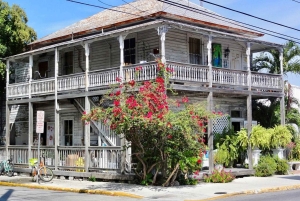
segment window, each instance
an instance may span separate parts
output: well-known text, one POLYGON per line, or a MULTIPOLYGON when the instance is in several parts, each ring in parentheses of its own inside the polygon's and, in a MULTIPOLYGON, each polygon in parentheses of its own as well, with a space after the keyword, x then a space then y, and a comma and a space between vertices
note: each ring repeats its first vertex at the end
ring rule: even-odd
POLYGON ((202 57, 201 44, 201 40, 196 38, 191 38, 190 36, 189 41, 189 62, 192 64, 203 64, 202 61, 202 57))
POLYGON ((241 118, 242 115, 240 114, 242 114, 241 111, 236 110, 232 110, 231 113, 231 117, 234 118, 241 118))
POLYGON ((64 130, 65 142, 65 146, 72 146, 73 144, 73 120, 64 120, 64 130))
POLYGON ((64 59, 63 74, 64 75, 72 74, 73 72, 73 52, 66 52, 64 55, 64 59))
POLYGON ((124 59, 125 65, 134 64, 136 63, 136 45, 135 38, 130 38, 132 39, 128 39, 124 40, 124 59))

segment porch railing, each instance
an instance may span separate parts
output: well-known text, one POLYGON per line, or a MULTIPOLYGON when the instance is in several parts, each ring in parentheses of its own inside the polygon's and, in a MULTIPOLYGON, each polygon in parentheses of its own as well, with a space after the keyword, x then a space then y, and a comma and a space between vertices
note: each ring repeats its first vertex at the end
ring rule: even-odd
POLYGON ((185 81, 204 82, 208 82, 208 72, 209 70, 207 66, 203 66, 190 64, 186 64, 174 62, 167 62, 167 67, 170 68, 171 72, 172 72, 171 75, 170 79, 181 81, 185 81))
POLYGON ((83 73, 78 73, 76 74, 66 75, 58 77, 58 91, 63 91, 72 90, 82 88, 86 87, 85 86, 85 74, 83 73))
POLYGON ((281 75, 269 74, 264 74, 253 72, 251 75, 252 88, 253 87, 257 87, 269 89, 282 89, 282 79, 281 75))
POLYGON ((103 70, 94 71, 90 72, 89 77, 89 86, 92 87, 108 86, 109 85, 118 83, 117 82, 117 77, 120 77, 120 70, 116 68, 113 69, 103 70))
POLYGON ((7 89, 8 97, 12 98, 17 97, 21 97, 28 96, 29 94, 29 83, 18 83, 14 84, 10 84, 7 89))
MULTIPOLYGON (((167 67, 172 72, 171 75, 170 80, 184 82, 207 83, 209 82, 209 68, 206 66, 167 61, 167 67)), ((221 68, 212 67, 212 81, 214 85, 247 86, 248 82, 248 72, 221 68)), ((124 80, 129 81, 133 79, 137 81, 142 81, 155 79, 157 75, 157 66, 156 62, 150 62, 148 63, 138 64, 130 66, 124 66, 123 71, 124 80)), ((99 88, 117 83, 116 78, 120 76, 119 68, 110 68, 110 69, 91 71, 88 76, 89 82, 89 87, 93 90, 98 87, 99 88)), ((279 91, 283 88, 281 75, 268 74, 264 73, 252 72, 250 80, 254 88, 259 88, 264 90, 265 88, 279 91)), ((71 90, 75 90, 85 88, 86 78, 84 73, 76 73, 78 74, 67 75, 58 77, 58 91, 63 92, 71 90)), ((34 80, 31 84, 31 93, 37 95, 54 94, 54 81, 53 77, 48 79, 34 80)), ((17 83, 15 84, 10 84, 7 90, 9 98, 29 97, 29 83, 17 83)))
POLYGON ((242 71, 232 70, 221 68, 213 68, 212 70, 213 84, 220 84, 225 85, 223 84, 230 85, 243 86, 247 86, 247 80, 248 72, 246 71, 242 71))
MULTIPOLYGON (((115 171, 120 169, 121 157, 122 151, 122 147, 118 146, 114 147, 110 146, 104 146, 100 147, 92 146, 88 148, 88 166, 89 170, 113 170, 115 171)), ((85 146, 58 146, 58 154, 59 158, 57 159, 58 163, 58 169, 66 171, 74 171, 83 172, 86 158, 85 153, 85 146)), ((28 146, 24 145, 20 146, 14 145, 8 147, 8 155, 6 155, 5 149, 0 150, 0 157, 4 159, 8 156, 13 156, 13 163, 17 166, 29 166, 29 157, 28 146)), ((55 165, 55 147, 46 147, 42 146, 40 149, 41 156, 45 159, 45 163, 47 166, 54 167, 55 165)), ((31 146, 31 158, 38 158, 38 151, 36 146, 31 146)))
POLYGON ((50 94, 55 92, 55 82, 54 78, 50 78, 46 79, 36 80, 32 81, 31 86, 31 92, 33 95, 38 94, 50 94))

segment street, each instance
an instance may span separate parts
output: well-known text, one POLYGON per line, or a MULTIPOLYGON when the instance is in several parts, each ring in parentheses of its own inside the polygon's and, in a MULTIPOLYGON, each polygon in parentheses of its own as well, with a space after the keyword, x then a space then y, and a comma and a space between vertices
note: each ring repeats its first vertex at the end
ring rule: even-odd
POLYGON ((109 196, 100 195, 88 194, 82 194, 66 192, 54 191, 47 190, 33 189, 17 187, 8 187, 0 186, 0 201, 22 201, 26 200, 27 201, 51 201, 55 200, 60 201, 60 200, 67 201, 97 201, 101 200, 110 201, 130 201, 139 200, 137 199, 123 197, 109 196))
POLYGON ((292 190, 288 191, 284 191, 271 193, 266 193, 251 195, 243 195, 231 197, 224 199, 216 199, 219 201, 299 201, 300 193, 300 191, 298 190, 292 190))

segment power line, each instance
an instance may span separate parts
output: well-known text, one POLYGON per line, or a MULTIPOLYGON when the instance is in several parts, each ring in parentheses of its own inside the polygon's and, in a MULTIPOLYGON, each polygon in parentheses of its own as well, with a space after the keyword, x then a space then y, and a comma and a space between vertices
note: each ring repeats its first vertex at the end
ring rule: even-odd
MULTIPOLYGON (((202 0, 203 2, 214 5, 219 7, 224 8, 228 10, 229 10, 245 15, 264 21, 274 24, 285 27, 291 29, 298 31, 300 31, 300 29, 295 28, 288 26, 275 22, 265 19, 259 17, 243 12, 229 8, 221 5, 209 2, 205 0, 202 0)), ((296 2, 298 1, 292 0, 296 2)))
POLYGON ((300 3, 299 1, 293 0, 292 1, 299 3, 300 3))
POLYGON ((85 3, 72 0, 65 0, 67 1, 75 3, 89 6, 94 7, 100 8, 113 11, 127 14, 135 16, 144 17, 144 16, 139 15, 127 12, 114 9, 104 7, 91 4, 89 4, 85 3))
POLYGON ((100 0, 98 0, 99 2, 105 5, 113 7, 117 7, 112 5, 111 5, 104 2, 100 0))
MULTIPOLYGON (((200 10, 196 8, 189 7, 182 4, 176 3, 172 1, 166 0, 157 0, 180 8, 186 9, 193 12, 203 14, 203 15, 211 17, 215 19, 233 24, 234 24, 241 27, 246 28, 250 30, 259 32, 275 37, 286 40, 292 40, 290 38, 296 39, 296 40, 300 41, 300 39, 290 36, 276 32, 266 29, 252 25, 234 20, 232 19, 217 15, 217 14, 207 12, 207 11, 200 10), (273 33, 283 36, 289 37, 289 38, 285 38, 268 33, 255 29, 251 28, 241 25, 241 24, 245 24, 245 25, 257 28, 263 30, 273 33), (227 21, 225 20, 223 19, 227 19, 227 21), (238 22, 236 23, 233 22, 238 22), (217 17, 219 18, 216 18, 217 17), (228 21, 229 20, 231 21, 228 21)), ((296 43, 298 43, 297 41, 296 43)))
MULTIPOLYGON (((213 17, 210 15, 216 15, 217 17, 221 17, 221 16, 204 11, 194 8, 188 7, 182 4, 171 2, 170 2, 167 0, 157 0, 163 2, 167 1, 167 5, 168 4, 178 7, 188 9, 193 12, 197 13, 202 12, 203 16, 204 14, 203 13, 207 13, 210 14, 205 16, 213 17), (173 5, 176 4, 178 5, 173 5), (200 12, 197 12, 198 11, 200 12)), ((145 18, 146 17, 141 15, 129 13, 124 11, 121 11, 109 8, 99 6, 91 4, 89 4, 72 0, 65 0, 71 2, 89 6, 100 8, 123 13, 136 16, 143 17, 145 18)), ((258 30, 243 26, 239 24, 235 24, 237 25, 251 30, 260 32, 271 36, 286 40, 291 40, 287 38, 285 38, 268 33, 264 32, 258 30)), ((279 35, 283 35, 287 37, 297 39, 295 40, 300 40, 300 39, 296 38, 286 35, 282 34, 258 27, 257 28, 271 32, 275 33, 279 35)), ((256 27, 256 26, 246 24, 246 23, 239 22, 228 18, 222 17, 222 18, 226 19, 251 26, 256 27)), ((229 22, 221 19, 218 20, 229 22)), ((295 42, 294 40, 295 43, 300 44, 299 42, 295 42)), ((235 23, 230 22, 233 24, 235 23)), ((217 19, 216 17, 215 19, 217 19)))

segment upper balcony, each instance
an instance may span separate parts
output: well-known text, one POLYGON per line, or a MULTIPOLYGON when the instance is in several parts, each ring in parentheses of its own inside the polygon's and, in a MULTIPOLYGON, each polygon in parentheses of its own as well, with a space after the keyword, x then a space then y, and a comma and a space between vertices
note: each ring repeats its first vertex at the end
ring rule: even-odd
MULTIPOLYGON (((261 94, 266 93, 281 93, 283 86, 282 76, 278 74, 269 74, 265 73, 251 72, 251 77, 249 81, 248 71, 236 70, 212 67, 212 88, 220 88, 225 91, 228 90, 234 90, 242 92, 248 91, 250 84, 252 92, 257 92, 261 94)), ((88 81, 84 72, 57 77, 57 88, 58 94, 63 94, 70 93, 73 91, 84 91, 87 83, 89 91, 94 91, 103 89, 107 89, 111 85, 117 83, 116 78, 120 76, 120 68, 112 68, 107 70, 102 70, 90 71, 88 74, 88 81)), ((167 61, 167 67, 172 68, 172 73, 170 79, 171 84, 178 85, 186 85, 184 89, 193 91, 193 89, 188 87, 189 86, 205 88, 209 89, 209 68, 206 66, 167 61)), ((9 84, 7 90, 8 100, 21 99, 40 96, 50 96, 55 94, 55 77, 51 78, 48 78, 19 83, 9 84)), ((157 62, 149 62, 147 63, 125 66, 123 69, 124 81, 126 82, 133 79, 137 82, 156 79, 157 73, 157 62), (142 69, 136 73, 136 67, 141 65, 142 69)))

